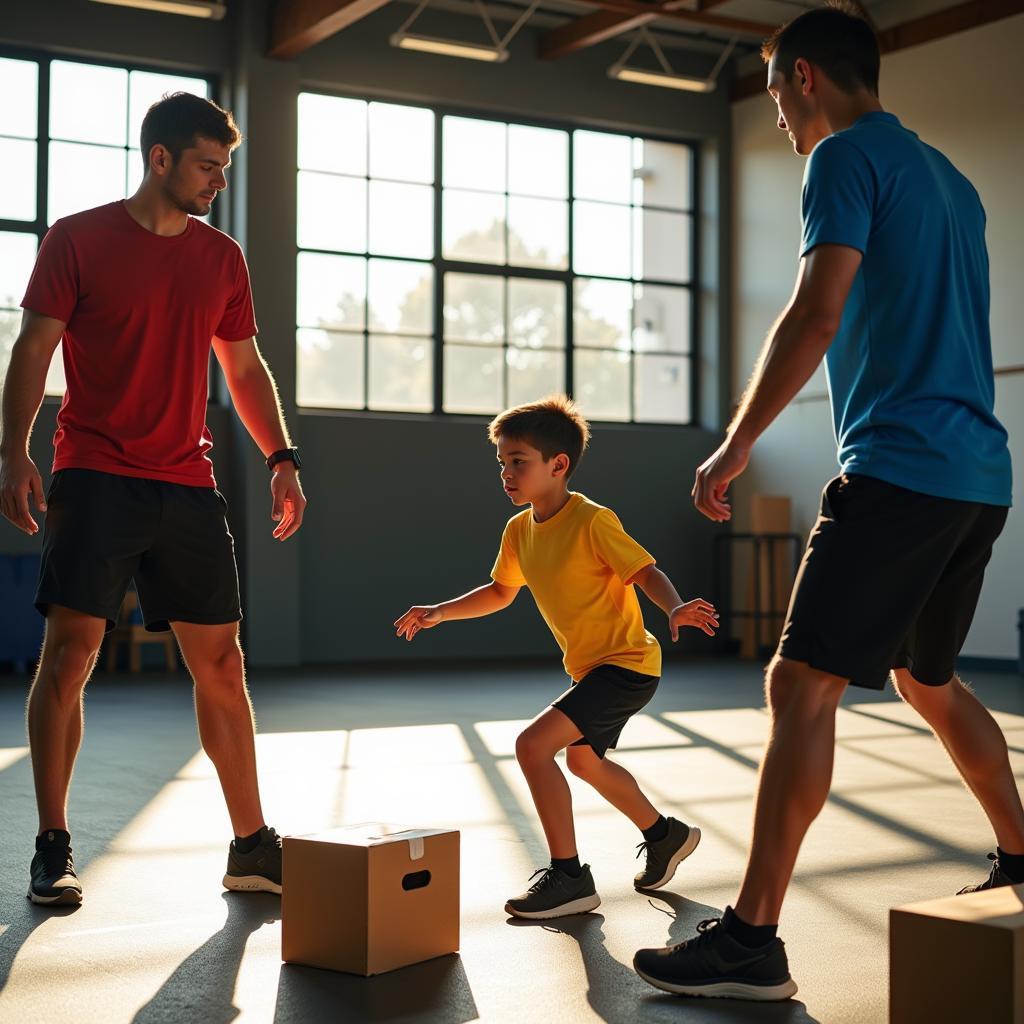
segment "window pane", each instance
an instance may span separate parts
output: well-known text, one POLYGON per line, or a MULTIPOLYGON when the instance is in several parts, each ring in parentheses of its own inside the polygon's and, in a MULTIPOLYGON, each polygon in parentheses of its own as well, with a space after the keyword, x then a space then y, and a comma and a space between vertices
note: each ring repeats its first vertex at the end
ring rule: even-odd
POLYGON ((507 385, 507 405, 512 406, 538 400, 551 393, 565 391, 565 355, 561 352, 524 350, 512 348, 507 351, 508 380, 507 385))
POLYGON ((630 335, 632 324, 632 285, 626 282, 578 279, 575 283, 574 314, 574 344, 579 347, 614 348, 628 351, 630 347, 630 335))
POLYGON ((369 126, 370 176, 417 182, 431 183, 434 179, 434 115, 429 109, 374 102, 369 104, 369 126))
POLYGON ((126 146, 128 74, 126 70, 72 62, 54 61, 51 65, 49 132, 51 137, 76 141, 126 146))
POLYGON ((370 329, 392 333, 430 334, 433 330, 433 269, 430 264, 370 259, 369 264, 369 280, 368 289, 370 329))
POLYGON ((17 220, 34 221, 37 214, 36 196, 37 192, 37 142, 0 138, 0 165, 3 169, 3 186, 0 190, 0 218, 17 220))
POLYGON ((22 316, 21 311, 5 310, 0 310, 0 386, 4 381, 9 363, 12 349, 19 333, 22 316))
POLYGON ((636 357, 635 378, 636 419, 640 421, 669 422, 683 423, 690 421, 690 359, 684 356, 642 355, 636 357))
POLYGON ((448 412, 475 413, 497 413, 503 405, 503 387, 502 370, 504 355, 503 349, 446 344, 444 352, 444 410, 448 412))
POLYGON ((502 123, 455 117, 443 117, 443 185, 502 192, 506 189, 506 125, 502 123))
POLYGON ((364 326, 366 287, 366 260, 360 257, 327 255, 314 253, 300 253, 298 257, 297 300, 297 322, 300 326, 342 328, 361 330, 364 326))
POLYGON ((48 395, 63 396, 66 390, 66 381, 65 377, 62 344, 59 344, 53 354, 46 378, 44 392, 48 395))
POLYGON ((366 180, 309 172, 299 172, 297 221, 298 225, 298 244, 303 247, 358 252, 366 251, 366 180))
POLYGON ((487 263, 505 264, 505 198, 501 196, 451 190, 445 190, 443 197, 443 249, 445 258, 487 263))
POLYGON ((639 139, 633 139, 634 170, 633 201, 639 205, 657 206, 685 210, 691 209, 691 150, 683 145, 639 139))
MULTIPOLYGON (((0 104, 0 134, 35 139, 38 134, 38 64, 34 61, 28 61, 0 58, 0 97, 16 98, 16 102, 6 101, 0 104)), ((8 168, 5 163, 5 175, 8 168)))
POLYGON ((633 332, 633 347, 636 352, 653 351, 686 353, 690 351, 690 309, 691 297, 688 289, 637 284, 634 291, 633 332))
POLYGON ((568 205, 566 201, 525 198, 511 196, 508 201, 508 230, 509 262, 516 265, 542 267, 556 269, 566 269, 568 265, 568 205))
POLYGON ((568 190, 568 134, 562 131, 519 125, 508 125, 508 191, 517 194, 566 199, 568 190))
POLYGON ((129 76, 129 118, 127 143, 131 146, 139 146, 142 122, 151 105, 159 101, 165 94, 184 92, 203 97, 208 97, 208 82, 199 78, 137 71, 132 71, 129 76))
POLYGON ((630 416, 630 353, 592 350, 577 350, 574 354, 574 395, 589 418, 601 420, 628 420, 630 416))
POLYGON ((34 263, 37 246, 36 236, 30 233, 10 232, 0 232, 0 308, 5 307, 17 310, 23 297, 34 263))
POLYGON ((301 328, 297 333, 297 403, 302 406, 360 408, 364 407, 364 336, 360 334, 339 333, 301 328))
MULTIPOLYGON (((137 149, 128 149, 128 156, 125 197, 133 196, 141 185, 144 177, 145 168, 142 162, 141 151, 137 149)), ((209 218, 201 218, 207 220, 209 218)))
POLYGON ((560 282, 543 281, 520 278, 513 278, 508 281, 509 297, 508 341, 511 345, 528 348, 563 348, 565 344, 565 285, 560 282))
POLYGON ((371 335, 369 339, 369 408, 374 409, 427 412, 432 410, 433 346, 430 339, 377 335, 371 335))
POLYGON ((48 220, 50 224, 61 217, 122 199, 125 191, 126 158, 125 150, 58 142, 52 142, 49 151, 49 197, 48 220))
POLYGON ((370 227, 369 248, 372 253, 427 259, 433 258, 433 189, 429 186, 400 184, 388 182, 370 181, 370 227))
POLYGON ((630 137, 587 131, 575 131, 574 136, 574 193, 575 197, 621 203, 630 203, 633 177, 631 142, 630 137))
POLYGON ((301 93, 298 98, 298 162, 300 168, 364 176, 367 169, 367 105, 364 101, 301 93))
POLYGON ((444 304, 443 311, 445 339, 502 344, 505 336, 505 282, 503 277, 449 273, 444 277, 444 304))
POLYGON ((576 202, 574 208, 574 271, 580 274, 595 274, 613 277, 630 277, 630 221, 631 211, 630 207, 582 202, 576 202))
POLYGON ((638 278, 643 277, 682 282, 690 280, 690 236, 691 220, 689 215, 642 209, 634 209, 634 260, 633 275, 638 278))

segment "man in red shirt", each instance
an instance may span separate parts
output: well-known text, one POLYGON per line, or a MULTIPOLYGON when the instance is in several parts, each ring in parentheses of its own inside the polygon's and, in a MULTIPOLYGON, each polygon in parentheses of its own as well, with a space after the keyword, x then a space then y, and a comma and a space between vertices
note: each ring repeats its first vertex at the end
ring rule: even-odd
POLYGON ((241 136, 230 113, 203 98, 178 92, 153 105, 142 124, 141 145, 147 175, 134 197, 57 220, 43 240, 25 298, 23 327, 13 350, 3 395, 0 446, 0 512, 30 536, 38 532, 29 500, 46 513, 37 607, 46 618, 45 640, 26 716, 40 821, 28 897, 39 904, 76 904, 83 898, 71 853, 65 804, 83 729, 81 698, 105 632, 112 628, 129 582, 134 578, 147 630, 173 630, 192 676, 201 744, 218 771, 234 833, 223 883, 229 889, 281 892, 280 840, 263 818, 256 771, 253 722, 237 631, 241 614, 233 542, 209 457, 212 439, 205 422, 210 347, 222 367, 235 408, 270 466, 275 538, 284 541, 300 528, 305 508, 296 449, 292 448, 272 377, 255 343, 256 329, 246 263, 237 242, 196 218, 209 214, 241 136), (62 340, 67 389, 58 415, 52 480, 47 495, 27 448, 53 352, 62 340))

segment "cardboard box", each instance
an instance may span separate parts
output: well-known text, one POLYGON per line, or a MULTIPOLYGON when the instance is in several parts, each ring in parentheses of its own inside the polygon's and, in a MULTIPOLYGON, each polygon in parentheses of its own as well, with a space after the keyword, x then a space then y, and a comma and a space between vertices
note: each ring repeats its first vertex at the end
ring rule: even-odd
POLYGON ((1024 886, 1013 886, 929 901, 890 910, 890 1024, 933 1024, 979 1022, 986 1024, 1022 1024, 1024 1020, 1024 886))
POLYGON ((282 921, 282 957, 283 961, 371 976, 459 950, 459 832, 445 829, 410 829, 379 823, 366 823, 316 834, 283 838, 282 921))

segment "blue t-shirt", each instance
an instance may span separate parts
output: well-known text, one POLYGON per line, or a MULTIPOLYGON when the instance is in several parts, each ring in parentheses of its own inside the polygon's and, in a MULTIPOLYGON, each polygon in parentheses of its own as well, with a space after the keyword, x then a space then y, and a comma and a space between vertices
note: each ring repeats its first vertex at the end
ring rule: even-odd
POLYGON ((840 326, 825 358, 841 472, 872 476, 909 489, 941 497, 1005 506, 1011 505, 1011 464, 1006 431, 994 414, 994 382, 989 324, 989 275, 984 210, 974 186, 938 151, 922 142, 891 114, 873 111, 818 143, 806 164, 802 198, 803 231, 801 257, 820 244, 838 244, 858 249, 864 256, 845 304, 840 326))

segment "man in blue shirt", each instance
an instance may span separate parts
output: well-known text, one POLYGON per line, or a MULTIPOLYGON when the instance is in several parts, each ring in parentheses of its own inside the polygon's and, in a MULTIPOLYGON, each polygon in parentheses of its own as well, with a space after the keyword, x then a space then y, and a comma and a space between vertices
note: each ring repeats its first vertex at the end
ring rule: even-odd
POLYGON ((770 334, 725 443, 698 469, 693 494, 698 510, 716 522, 730 519, 727 486, 745 469, 753 443, 804 385, 825 355, 841 474, 827 485, 798 577, 779 648, 766 674, 772 730, 761 769, 750 858, 736 905, 719 920, 702 922, 694 939, 666 949, 639 950, 633 965, 651 985, 677 994, 774 1000, 796 993, 776 924, 802 839, 827 798, 832 773, 836 709, 847 684, 882 690, 890 672, 900 696, 920 713, 942 742, 993 825, 998 847, 988 879, 964 892, 1024 881, 1024 811, 1008 759, 1006 741, 991 715, 954 674, 955 661, 973 618, 987 562, 1011 504, 1011 472, 1006 432, 995 417, 984 209, 973 187, 944 157, 882 110, 878 97, 879 50, 871 27, 854 14, 830 7, 805 13, 775 33, 764 45, 769 92, 798 155, 808 155, 802 196, 803 233, 795 294, 770 334))

